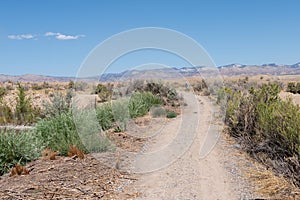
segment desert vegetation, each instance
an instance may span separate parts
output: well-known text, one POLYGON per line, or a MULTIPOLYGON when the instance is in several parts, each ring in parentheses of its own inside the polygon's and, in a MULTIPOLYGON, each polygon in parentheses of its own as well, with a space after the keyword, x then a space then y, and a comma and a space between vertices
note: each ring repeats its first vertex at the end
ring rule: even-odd
POLYGON ((43 157, 52 160, 57 156, 68 156, 77 154, 82 158, 84 153, 110 151, 115 150, 115 146, 111 141, 103 132, 110 129, 114 130, 115 132, 126 131, 126 125, 130 119, 134 119, 146 115, 152 107, 161 106, 169 106, 167 112, 162 112, 165 117, 173 118, 177 116, 176 110, 180 106, 179 97, 176 90, 159 82, 146 81, 137 81, 134 87, 127 89, 125 93, 111 101, 113 94, 114 96, 113 84, 104 84, 100 83, 95 86, 90 88, 87 84, 70 82, 60 86, 54 85, 46 82, 40 83, 8 83, 14 89, 16 100, 15 106, 9 106, 3 98, 9 93, 5 86, 0 88, 0 121, 2 125, 14 124, 25 125, 33 125, 32 129, 24 131, 15 131, 6 127, 1 130, 0 137, 0 175, 7 173, 10 169, 25 165, 28 162, 43 157), (96 108, 96 123, 93 119, 93 111, 87 110, 72 107, 72 99, 77 91, 85 91, 83 90, 93 91, 89 93, 98 95, 101 103, 96 108), (40 106, 33 106, 33 100, 30 95, 32 91, 42 93, 47 90, 51 90, 51 93, 47 92, 48 97, 42 102, 40 106), (65 88, 64 91, 60 91, 61 86, 65 88), (56 87, 56 91, 52 89, 56 87))
MULTIPOLYGON (((241 145, 251 156, 271 169, 277 174, 283 175, 291 181, 295 185, 300 186, 300 139, 300 131, 299 127, 300 121, 300 109, 298 105, 294 105, 291 99, 286 100, 282 100, 278 95, 282 88, 282 84, 274 83, 265 83, 261 84, 253 83, 245 83, 233 84, 227 83, 226 87, 219 91, 218 98, 219 103, 223 98, 227 99, 226 112, 225 121, 228 127, 228 133, 239 141, 241 145)), ((291 87, 289 83, 288 88, 291 87)))
POLYGON ((300 82, 295 83, 297 82, 289 82, 287 86, 287 87, 286 91, 294 94, 300 94, 300 82))

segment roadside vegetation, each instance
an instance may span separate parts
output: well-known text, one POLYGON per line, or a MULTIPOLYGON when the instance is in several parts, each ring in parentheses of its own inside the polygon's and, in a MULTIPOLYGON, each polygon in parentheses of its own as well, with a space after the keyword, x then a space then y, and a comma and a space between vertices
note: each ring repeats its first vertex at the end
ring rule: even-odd
MULTIPOLYGON (((80 90, 85 88, 86 84, 77 84, 71 81, 66 87, 66 92, 56 92, 49 94, 49 100, 43 103, 43 108, 32 107, 32 99, 27 95, 25 87, 20 83, 17 84, 17 95, 15 108, 9 107, 3 99, 7 92, 7 88, 0 88, 0 123, 3 125, 11 124, 34 125, 33 130, 17 132, 6 128, 1 131, 0 136, 0 175, 6 173, 17 164, 24 165, 28 162, 37 159, 42 156, 42 151, 46 149, 58 155, 64 156, 68 155, 71 147, 75 147, 83 151, 84 153, 109 151, 115 149, 114 145, 103 132, 109 129, 113 129, 117 132, 126 131, 126 126, 129 120, 146 115, 152 107, 159 107, 163 106, 176 107, 180 106, 179 102, 179 98, 176 90, 157 82, 139 82, 142 84, 128 90, 122 97, 110 101, 113 95, 113 84, 98 84, 94 89, 93 94, 98 94, 102 103, 96 109, 96 119, 94 120, 92 111, 72 108, 72 99, 75 90, 80 90)), ((53 87, 46 83, 32 85, 32 90, 44 90, 53 87)), ((167 117, 176 117, 178 113, 171 110, 163 113, 167 117)))
MULTIPOLYGON (((226 87, 218 92, 218 103, 227 98, 226 113, 225 121, 228 127, 228 133, 239 141, 241 145, 251 156, 271 169, 277 174, 280 174, 287 178, 295 185, 300 187, 300 110, 299 106, 293 104, 291 99, 283 100, 277 96, 282 89, 282 85, 277 83, 271 83, 259 85, 254 83, 247 83, 247 81, 243 84, 235 84, 233 85, 227 84, 226 87)), ((290 88, 291 84, 287 86, 290 88)))

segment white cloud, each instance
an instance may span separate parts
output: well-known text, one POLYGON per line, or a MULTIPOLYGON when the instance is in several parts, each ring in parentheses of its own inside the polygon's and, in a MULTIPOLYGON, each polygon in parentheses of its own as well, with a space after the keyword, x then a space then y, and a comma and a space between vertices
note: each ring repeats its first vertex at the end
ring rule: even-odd
POLYGON ((35 36, 31 34, 22 34, 20 35, 8 35, 8 38, 11 39, 17 40, 28 39, 33 39, 35 36))
MULTIPOLYGON (((57 32, 47 32, 43 35, 46 37, 54 37, 59 40, 76 40, 82 37, 85 37, 85 35, 67 35, 57 32)), ((16 40, 31 39, 37 39, 37 37, 36 35, 28 34, 21 34, 19 35, 7 35, 8 39, 16 40)))
POLYGON ((48 36, 54 36, 60 33, 48 32, 47 32, 43 35, 47 37, 48 36))
POLYGON ((59 33, 51 32, 47 32, 43 35, 47 37, 50 36, 55 36, 56 39, 61 40, 75 40, 80 38, 81 37, 85 37, 85 35, 67 35, 59 33))

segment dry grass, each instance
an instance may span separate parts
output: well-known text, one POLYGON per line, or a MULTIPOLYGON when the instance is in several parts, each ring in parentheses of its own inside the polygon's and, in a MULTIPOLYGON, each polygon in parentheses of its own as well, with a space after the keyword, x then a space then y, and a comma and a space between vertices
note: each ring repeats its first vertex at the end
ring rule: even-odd
MULTIPOLYGON (((230 153, 238 158, 238 168, 242 170, 242 175, 245 179, 250 181, 252 187, 255 193, 264 199, 300 199, 300 189, 296 187, 286 180, 283 176, 279 176, 275 174, 271 171, 267 169, 263 164, 259 163, 251 157, 248 153, 241 149, 235 149, 233 148, 230 153)), ((227 133, 223 134, 223 135, 227 143, 232 146, 238 142, 227 133)))
POLYGON ((268 170, 261 171, 263 170, 250 169, 246 174, 246 175, 250 181, 254 184, 255 184, 257 192, 269 198, 274 199, 300 199, 300 193, 299 189, 290 184, 286 179, 280 176, 276 176, 275 174, 268 170))
POLYGON ((18 165, 14 165, 16 166, 12 168, 10 173, 10 177, 17 175, 27 175, 29 174, 29 170, 23 166, 16 164, 18 165))
POLYGON ((81 159, 84 159, 84 154, 83 150, 82 150, 75 145, 70 145, 68 155, 70 157, 76 156, 81 159))
POLYGON ((55 160, 58 153, 57 152, 52 150, 48 148, 47 148, 43 150, 42 153, 43 160, 55 160))

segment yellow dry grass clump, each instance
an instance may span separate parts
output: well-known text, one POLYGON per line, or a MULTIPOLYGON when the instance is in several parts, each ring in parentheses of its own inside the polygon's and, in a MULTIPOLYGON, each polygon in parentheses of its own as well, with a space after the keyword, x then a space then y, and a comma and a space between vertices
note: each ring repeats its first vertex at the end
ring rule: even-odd
POLYGON ((257 188, 257 192, 263 195, 273 199, 273 198, 284 199, 300 199, 300 190, 290 184, 284 177, 280 176, 280 177, 275 175, 275 174, 268 170, 262 171, 252 169, 246 174, 249 179, 249 180, 255 184, 257 188))

